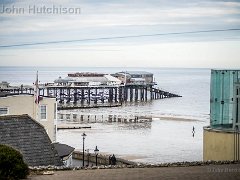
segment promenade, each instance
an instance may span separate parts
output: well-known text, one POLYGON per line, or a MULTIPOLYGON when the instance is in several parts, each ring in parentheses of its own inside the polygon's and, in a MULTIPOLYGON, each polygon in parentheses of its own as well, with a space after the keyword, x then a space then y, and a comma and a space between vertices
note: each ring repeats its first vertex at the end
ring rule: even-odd
POLYGON ((200 166, 178 167, 172 167, 150 168, 134 168, 112 169, 108 169, 86 170, 64 171, 55 171, 53 175, 32 175, 27 179, 36 180, 75 180, 79 179, 84 180, 149 180, 170 179, 174 179, 178 180, 181 179, 185 180, 190 179, 202 179, 215 180, 213 179, 220 180, 235 180, 240 179, 240 164, 227 164, 225 165, 210 165, 200 166))

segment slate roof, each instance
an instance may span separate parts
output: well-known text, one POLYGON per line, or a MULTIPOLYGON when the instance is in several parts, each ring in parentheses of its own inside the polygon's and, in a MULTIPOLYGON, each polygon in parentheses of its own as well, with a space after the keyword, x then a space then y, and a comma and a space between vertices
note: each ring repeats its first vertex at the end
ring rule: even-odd
POLYGON ((57 151, 59 156, 62 158, 63 158, 70 155, 74 150, 75 148, 72 147, 65 144, 57 143, 53 143, 54 146, 57 151))
POLYGON ((62 162, 54 147, 51 143, 51 141, 44 128, 41 124, 34 120, 28 115, 13 115, 9 116, 0 116, 0 144, 8 145, 18 150, 22 153, 24 160, 29 166, 42 166, 53 165, 58 166, 62 165, 62 162))

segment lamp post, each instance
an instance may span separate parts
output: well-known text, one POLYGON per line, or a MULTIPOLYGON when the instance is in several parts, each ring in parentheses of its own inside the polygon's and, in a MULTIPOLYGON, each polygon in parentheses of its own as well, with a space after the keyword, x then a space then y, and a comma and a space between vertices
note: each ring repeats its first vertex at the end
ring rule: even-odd
POLYGON ((81 135, 83 138, 83 168, 84 166, 84 142, 85 138, 87 135, 86 136, 85 132, 81 135))
POLYGON ((97 165, 97 156, 99 152, 98 147, 97 149, 97 145, 94 151, 96 156, 96 167, 97 165))

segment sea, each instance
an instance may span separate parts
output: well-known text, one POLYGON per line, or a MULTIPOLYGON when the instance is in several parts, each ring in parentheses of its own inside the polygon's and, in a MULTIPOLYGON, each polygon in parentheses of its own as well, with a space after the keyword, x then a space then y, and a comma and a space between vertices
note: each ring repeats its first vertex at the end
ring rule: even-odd
MULTIPOLYGON (((136 162, 154 164, 168 162, 197 161, 203 160, 203 127, 209 125, 210 101, 210 69, 172 68, 141 68, 119 67, 0 67, 0 81, 6 81, 13 85, 33 85, 36 79, 36 72, 38 71, 38 76, 40 83, 45 83, 52 82, 60 76, 65 78, 68 73, 83 72, 92 72, 113 73, 123 71, 146 71, 154 74, 154 79, 160 89, 183 96, 181 97, 154 100, 146 102, 126 103, 120 107, 71 110, 79 114, 100 115, 115 115, 152 116, 152 122, 130 123, 105 121, 87 122, 83 125, 91 126, 91 129, 57 130, 57 142, 68 144, 78 150, 82 150, 83 140, 81 135, 84 131, 87 135, 85 141, 85 149, 89 149, 92 153, 97 145, 100 154, 110 154, 136 162), (195 132, 193 135, 193 127, 195 132)), ((73 123, 65 121, 64 123, 73 123)))

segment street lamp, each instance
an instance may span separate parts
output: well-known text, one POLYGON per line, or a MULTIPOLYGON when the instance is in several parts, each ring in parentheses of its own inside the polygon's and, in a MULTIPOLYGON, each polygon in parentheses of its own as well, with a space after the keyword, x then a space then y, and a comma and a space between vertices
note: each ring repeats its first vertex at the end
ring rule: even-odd
POLYGON ((84 166, 84 142, 85 138, 87 135, 86 136, 85 132, 81 135, 83 138, 83 168, 84 166))
POLYGON ((97 149, 97 145, 94 151, 96 156, 96 167, 97 165, 97 156, 99 152, 98 147, 97 149))

